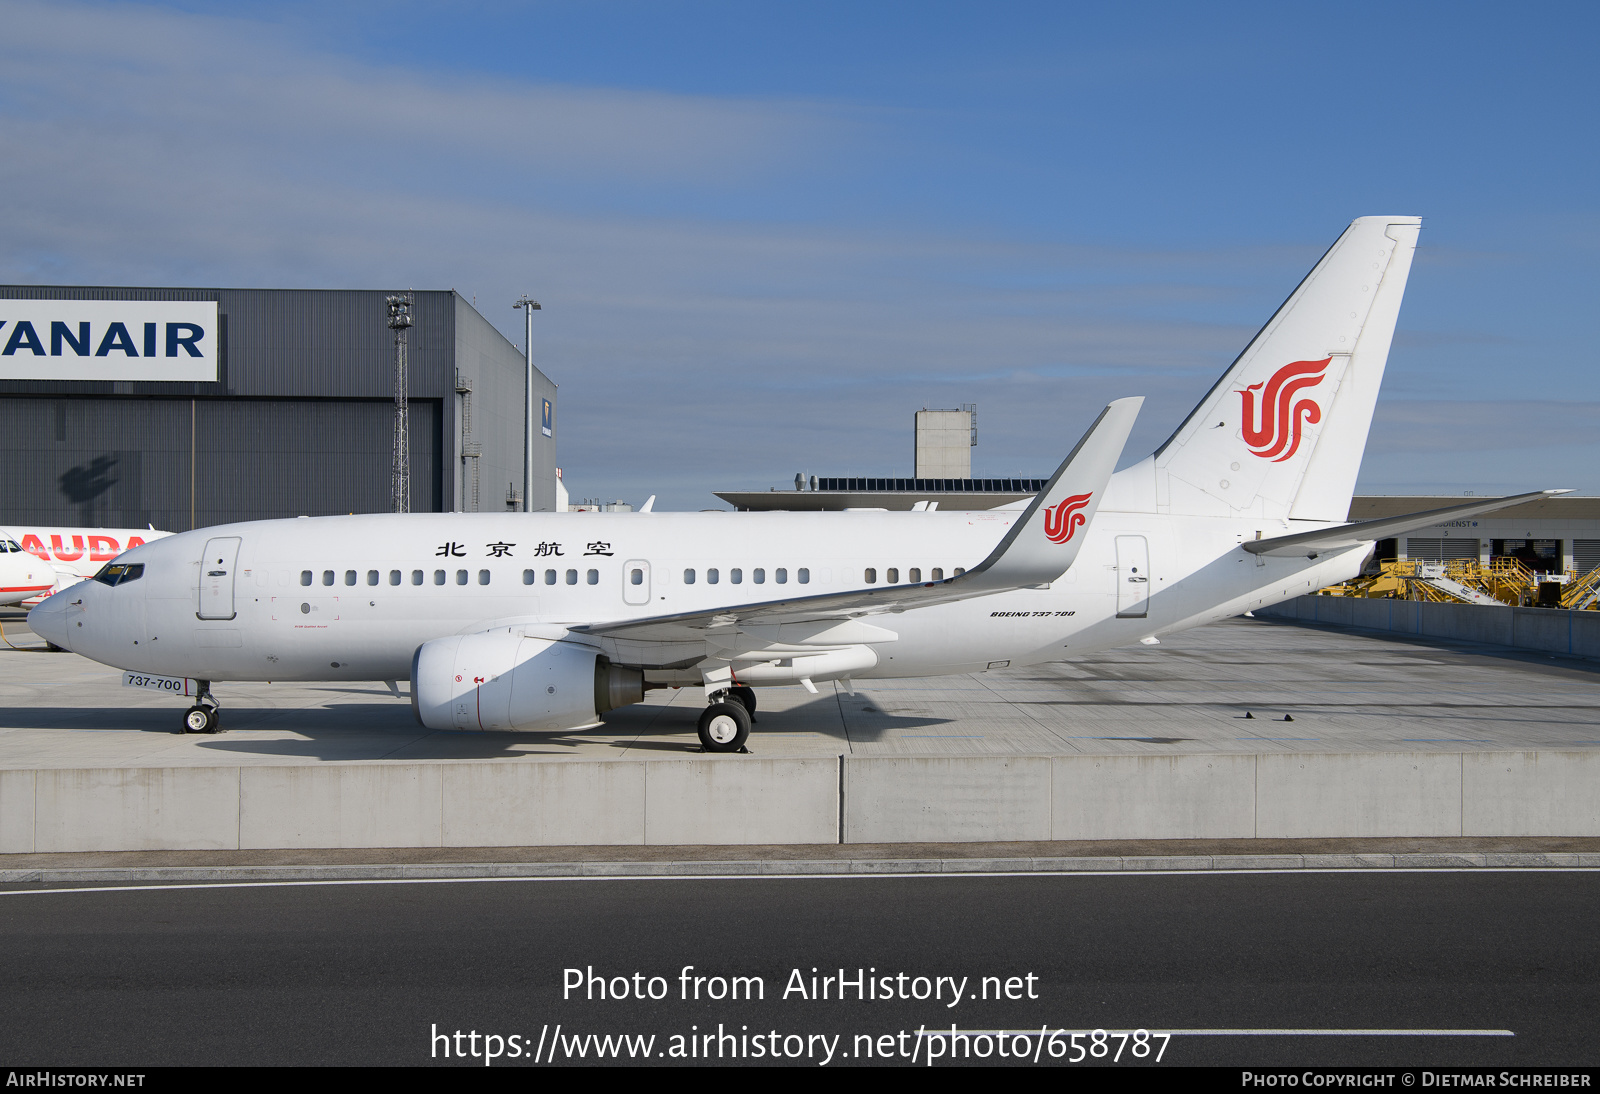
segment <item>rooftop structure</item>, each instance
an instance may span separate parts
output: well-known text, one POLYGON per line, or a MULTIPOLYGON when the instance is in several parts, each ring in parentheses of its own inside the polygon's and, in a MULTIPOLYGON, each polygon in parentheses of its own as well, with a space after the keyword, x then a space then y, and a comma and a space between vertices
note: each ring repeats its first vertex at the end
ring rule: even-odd
POLYGON ((971 450, 976 444, 976 406, 970 404, 954 410, 920 410, 915 415, 914 475, 920 479, 969 479, 971 475, 971 450))

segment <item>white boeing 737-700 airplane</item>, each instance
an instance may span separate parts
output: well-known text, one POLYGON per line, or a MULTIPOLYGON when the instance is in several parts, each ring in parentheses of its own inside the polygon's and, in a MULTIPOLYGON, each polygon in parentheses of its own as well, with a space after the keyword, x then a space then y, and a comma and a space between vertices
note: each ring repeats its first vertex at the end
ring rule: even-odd
POLYGON ((1348 228, 1165 444, 1144 460, 1113 474, 1141 400, 1111 402, 1032 504, 985 512, 910 512, 368 515, 242 523, 183 533, 129 550, 89 581, 51 596, 29 615, 33 630, 55 644, 198 698, 183 719, 189 731, 215 730, 218 714, 211 688, 220 681, 409 680, 415 716, 432 729, 569 730, 594 725, 605 711, 639 701, 650 686, 705 686, 708 703, 698 726, 707 751, 741 750, 760 686, 973 672, 1066 659, 1222 619, 1356 576, 1374 541, 1420 525, 1489 511, 1535 495, 1488 500, 1354 526, 1345 522, 1420 226, 1416 217, 1365 217, 1348 228))

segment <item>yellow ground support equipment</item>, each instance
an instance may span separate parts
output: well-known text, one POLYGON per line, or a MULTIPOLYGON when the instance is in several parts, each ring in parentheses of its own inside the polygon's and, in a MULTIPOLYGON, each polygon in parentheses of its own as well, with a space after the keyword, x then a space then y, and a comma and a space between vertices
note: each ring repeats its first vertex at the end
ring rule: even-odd
MULTIPOLYGON (((1500 557, 1486 566, 1475 559, 1448 560, 1442 563, 1413 559, 1390 559, 1379 562, 1379 572, 1321 590, 1321 595, 1401 599, 1417 601, 1484 604, 1494 601, 1516 607, 1537 604, 1542 577, 1547 583, 1553 576, 1537 574, 1516 559, 1500 557)), ((1560 577, 1564 582, 1559 606, 1574 610, 1600 610, 1600 568, 1578 577, 1569 573, 1560 577)))

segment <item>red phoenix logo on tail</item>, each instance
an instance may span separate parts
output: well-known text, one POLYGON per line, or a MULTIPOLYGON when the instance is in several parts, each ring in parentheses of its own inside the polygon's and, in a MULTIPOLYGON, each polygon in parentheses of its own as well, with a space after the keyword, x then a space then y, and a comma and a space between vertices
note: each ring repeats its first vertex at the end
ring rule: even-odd
POLYGON ((1086 519, 1081 510, 1087 506, 1093 496, 1092 492, 1087 494, 1071 496, 1045 511, 1045 533, 1048 540, 1055 543, 1063 543, 1071 539, 1076 529, 1086 523, 1086 519))
POLYGON ((1243 406, 1243 437, 1254 455, 1280 463, 1293 456, 1301 443, 1303 426, 1319 422, 1323 413, 1315 400, 1308 397, 1294 403, 1294 397, 1300 390, 1320 384, 1332 356, 1321 360, 1292 362, 1282 367, 1266 383, 1256 383, 1239 392, 1243 406), (1263 388, 1259 418, 1257 413, 1255 392, 1263 388))

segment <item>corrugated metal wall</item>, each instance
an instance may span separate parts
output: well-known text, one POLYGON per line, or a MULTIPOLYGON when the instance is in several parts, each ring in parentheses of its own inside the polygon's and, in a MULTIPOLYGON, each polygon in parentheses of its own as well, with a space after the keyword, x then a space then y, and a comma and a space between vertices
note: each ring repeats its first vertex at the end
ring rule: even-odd
MULTIPOLYGON (((0 299, 217 300, 219 307, 219 382, 212 384, 69 381, 0 381, 0 394, 109 394, 191 396, 393 398, 393 340, 387 325, 383 290, 168 289, 0 286, 0 299)), ((453 393, 456 296, 452 291, 415 292, 408 355, 412 397, 441 399, 453 393)))
MULTIPOLYGON (((0 499, 0 523, 158 527, 173 531, 235 520, 389 510, 394 341, 386 324, 385 291, 139 288, 3 286, 0 299, 217 300, 220 310, 218 383, 0 381, 0 452, 7 469, 0 499), (191 400, 194 404, 193 496, 191 500, 191 400)), ((455 509, 458 447, 453 409, 458 295, 451 291, 415 292, 409 344, 413 511, 455 509)), ((499 347, 479 332, 494 366, 514 368, 520 392, 520 355, 495 333, 499 347)), ((497 462, 521 467, 520 436, 514 452, 494 452, 497 462)))
MULTIPOLYGON (((520 492, 523 476, 523 438, 525 406, 525 357, 465 300, 457 299, 456 368, 473 383, 473 436, 484 452, 480 459, 481 498, 480 511, 493 512, 504 511, 508 483, 515 483, 520 492)), ((556 438, 543 436, 539 427, 540 399, 547 398, 556 403, 556 386, 536 368, 534 374, 534 480, 530 500, 533 511, 551 511, 555 501, 556 438)), ((535 314, 535 340, 537 346, 539 315, 535 314)), ((458 484, 463 478, 459 467, 454 473, 458 484)))
MULTIPOLYGON (((0 523, 133 527, 149 524, 172 531, 242 520, 388 510, 393 403, 386 400, 256 400, 78 397, 49 399, 0 398, 0 458, 7 468, 0 523)), ((442 407, 438 400, 411 401, 412 509, 435 512, 443 507, 444 457, 440 447, 442 407)))

